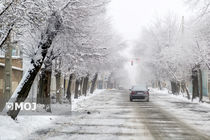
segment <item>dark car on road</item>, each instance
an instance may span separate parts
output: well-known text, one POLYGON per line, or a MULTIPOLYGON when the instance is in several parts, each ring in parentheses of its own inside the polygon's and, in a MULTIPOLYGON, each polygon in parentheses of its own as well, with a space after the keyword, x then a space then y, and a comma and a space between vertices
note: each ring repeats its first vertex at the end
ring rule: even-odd
POLYGON ((149 89, 143 86, 132 86, 132 88, 130 90, 130 101, 133 101, 135 99, 140 99, 140 100, 149 102, 149 89))

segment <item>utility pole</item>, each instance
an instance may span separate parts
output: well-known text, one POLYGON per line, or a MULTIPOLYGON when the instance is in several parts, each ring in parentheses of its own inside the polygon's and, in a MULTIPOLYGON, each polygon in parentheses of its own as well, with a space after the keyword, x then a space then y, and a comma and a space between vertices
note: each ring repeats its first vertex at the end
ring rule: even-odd
POLYGON ((185 21, 184 16, 182 16, 182 34, 184 37, 184 30, 185 32, 184 23, 185 25, 184 19, 185 21))
POLYGON ((12 48, 11 33, 10 34, 6 42, 5 60, 4 78, 5 83, 4 84, 4 98, 6 102, 8 101, 11 96, 12 92, 12 48))
POLYGON ((184 35, 185 29, 184 25, 185 23, 184 19, 185 21, 184 16, 182 16, 181 30, 181 47, 185 46, 184 45, 184 41, 185 37, 184 35))
POLYGON ((171 47, 171 23, 170 23, 168 31, 168 47, 171 47))

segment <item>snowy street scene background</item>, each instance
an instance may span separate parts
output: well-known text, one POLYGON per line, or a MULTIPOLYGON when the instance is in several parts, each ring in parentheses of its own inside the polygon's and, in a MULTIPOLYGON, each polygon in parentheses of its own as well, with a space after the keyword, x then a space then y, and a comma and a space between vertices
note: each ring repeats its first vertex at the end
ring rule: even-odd
POLYGON ((60 140, 64 139, 87 140, 196 140, 210 140, 210 120, 210 41, 210 0, 86 0, 0 0, 0 134, 0 140, 60 140))

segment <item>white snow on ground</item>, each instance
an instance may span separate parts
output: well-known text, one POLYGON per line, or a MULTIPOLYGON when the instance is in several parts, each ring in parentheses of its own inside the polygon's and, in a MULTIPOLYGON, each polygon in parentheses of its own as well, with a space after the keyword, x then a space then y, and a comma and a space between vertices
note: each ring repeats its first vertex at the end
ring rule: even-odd
POLYGON ((209 107, 210 107, 210 103, 207 103, 210 101, 209 98, 204 96, 203 99, 204 102, 199 102, 199 98, 192 99, 194 100, 192 102, 191 98, 189 101, 187 98, 187 94, 185 93, 178 95, 169 94, 170 92, 169 90, 164 88, 163 90, 154 89, 150 89, 153 91, 151 91, 152 93, 161 94, 166 94, 172 98, 178 99, 183 101, 186 102, 193 103, 197 103, 202 106, 209 107))
POLYGON ((101 93, 102 92, 106 90, 102 89, 103 90, 96 89, 94 93, 95 94, 90 94, 89 92, 85 98, 85 96, 81 96, 80 98, 76 100, 72 99, 72 111, 76 111, 81 105, 83 102, 84 101, 89 99, 90 98, 91 98, 96 95, 101 93))
POLYGON ((193 100, 193 103, 192 101, 187 99, 185 96, 181 95, 175 95, 169 94, 168 90, 164 89, 164 90, 151 89, 150 94, 151 92, 151 101, 156 104, 160 105, 165 111, 167 111, 177 118, 181 120, 183 122, 191 126, 197 130, 206 134, 209 135, 210 127, 210 104, 206 103, 202 103, 198 101, 198 99, 193 100))
POLYGON ((32 132, 37 130, 41 128, 46 126, 50 126, 50 124, 54 119, 53 117, 47 116, 22 116, 18 117, 18 121, 15 121, 10 118, 7 116, 0 116, 0 130, 1 134, 0 136, 0 140, 11 140, 22 139, 28 135, 32 132))
MULTIPOLYGON (((15 121, 11 119, 11 118, 7 116, 1 115, 0 118, 0 140, 10 140, 23 139, 25 138, 32 133, 40 129, 42 129, 48 127, 49 127, 56 122, 57 118, 58 120, 60 116, 48 115, 49 116, 43 115, 22 115, 18 116, 17 120, 15 121)), ((93 93, 95 94, 87 94, 87 96, 86 97, 82 96, 77 99, 72 101, 72 109, 73 111, 77 109, 83 101, 93 97, 98 94, 99 94, 105 90, 97 90, 93 93)), ((65 104, 53 104, 51 108, 55 110, 53 111, 63 110, 60 112, 63 112, 69 108, 69 105, 65 104)))

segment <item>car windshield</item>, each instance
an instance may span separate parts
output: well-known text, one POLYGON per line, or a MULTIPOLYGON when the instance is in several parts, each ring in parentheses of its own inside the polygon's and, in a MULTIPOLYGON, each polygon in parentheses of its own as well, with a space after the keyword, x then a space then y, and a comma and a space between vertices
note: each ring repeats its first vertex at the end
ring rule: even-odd
POLYGON ((134 91, 146 91, 148 89, 146 87, 142 86, 133 86, 132 89, 134 91))

